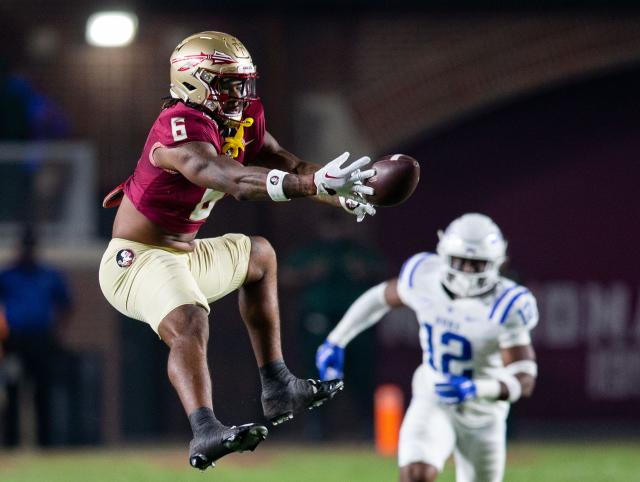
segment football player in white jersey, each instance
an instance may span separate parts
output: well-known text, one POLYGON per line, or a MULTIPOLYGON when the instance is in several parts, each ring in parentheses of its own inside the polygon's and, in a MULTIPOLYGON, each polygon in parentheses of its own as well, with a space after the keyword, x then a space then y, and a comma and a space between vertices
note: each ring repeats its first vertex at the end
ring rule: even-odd
POLYGON ((408 306, 414 311, 420 326, 420 341, 423 351, 423 362, 415 371, 412 382, 412 399, 401 427, 399 445, 400 482, 430 482, 436 480, 450 454, 454 454, 457 482, 499 482, 503 479, 506 450, 506 419, 510 404, 532 394, 538 372, 529 331, 539 322, 536 302, 529 290, 500 275, 499 269, 506 256, 506 243, 498 226, 487 216, 470 212, 453 221, 444 232, 439 232, 437 254, 422 252, 405 261, 399 276, 371 288, 356 300, 316 353, 316 363, 323 379, 343 378, 344 349, 356 335, 377 322, 393 307, 408 306))

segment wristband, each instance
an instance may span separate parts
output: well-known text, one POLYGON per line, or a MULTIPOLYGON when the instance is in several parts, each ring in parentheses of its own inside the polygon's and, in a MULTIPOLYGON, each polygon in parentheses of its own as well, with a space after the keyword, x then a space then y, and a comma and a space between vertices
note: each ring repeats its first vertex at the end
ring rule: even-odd
POLYGON ((289 201, 290 199, 286 197, 283 188, 283 183, 284 179, 288 173, 284 171, 274 169, 268 172, 266 180, 266 187, 268 194, 273 201, 280 202, 285 201, 289 201))
POLYGON ((520 360, 511 363, 504 368, 509 373, 515 376, 517 373, 521 373, 528 374, 535 378, 537 377, 538 368, 537 367, 537 363, 533 360, 520 360))
POLYGON ((501 385, 499 380, 492 378, 481 378, 479 379, 475 379, 473 380, 476 386, 476 394, 478 399, 491 400, 496 400, 499 398, 501 390, 501 385))
POLYGON ((520 381, 513 375, 505 371, 498 375, 500 382, 504 383, 507 388, 508 394, 508 401, 512 403, 516 402, 521 397, 522 391, 522 387, 520 381))

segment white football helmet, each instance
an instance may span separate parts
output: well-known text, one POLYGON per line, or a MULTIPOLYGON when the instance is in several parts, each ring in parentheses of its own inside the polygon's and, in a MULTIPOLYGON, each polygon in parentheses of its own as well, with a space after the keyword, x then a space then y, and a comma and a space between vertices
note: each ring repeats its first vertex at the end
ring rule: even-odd
POLYGON ((487 216, 476 213, 468 213, 456 219, 448 226, 444 232, 438 231, 439 240, 437 251, 445 263, 445 268, 442 274, 442 283, 453 293, 461 297, 465 297, 481 295, 491 290, 499 280, 499 269, 505 260, 507 244, 498 226, 487 216))
POLYGON ((255 88, 257 70, 246 47, 236 38, 226 33, 211 31, 205 31, 190 36, 182 41, 175 49, 170 58, 170 76, 171 80, 170 91, 171 96, 202 107, 212 114, 220 117, 224 120, 229 119, 237 121, 241 119, 243 110, 249 103, 257 99, 255 88))

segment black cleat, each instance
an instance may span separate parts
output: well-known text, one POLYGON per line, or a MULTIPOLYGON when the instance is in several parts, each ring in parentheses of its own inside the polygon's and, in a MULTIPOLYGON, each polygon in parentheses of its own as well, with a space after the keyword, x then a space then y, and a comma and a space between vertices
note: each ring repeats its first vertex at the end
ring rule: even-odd
POLYGON ((278 390, 271 394, 263 392, 262 397, 262 404, 265 417, 274 425, 278 425, 292 419, 295 414, 306 408, 311 410, 323 404, 328 400, 334 397, 336 393, 344 388, 344 384, 342 380, 323 381, 311 379, 305 380, 293 378, 284 389, 278 390))
POLYGON ((226 455, 235 452, 253 451, 259 443, 266 439, 268 430, 265 426, 251 423, 238 426, 227 427, 222 430, 201 438, 193 439, 190 444, 190 451, 189 462, 192 467, 201 470, 205 470, 210 466, 215 468, 215 461, 226 455))

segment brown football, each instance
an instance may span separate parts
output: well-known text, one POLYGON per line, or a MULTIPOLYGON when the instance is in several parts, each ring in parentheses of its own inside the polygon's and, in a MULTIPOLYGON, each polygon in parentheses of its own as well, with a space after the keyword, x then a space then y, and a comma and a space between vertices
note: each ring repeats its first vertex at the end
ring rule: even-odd
POLYGON ((385 207, 399 205, 408 199, 414 191, 419 181, 420 173, 420 166, 416 159, 410 156, 402 154, 385 155, 380 158, 370 166, 376 170, 376 174, 365 181, 365 185, 373 187, 375 191, 374 195, 365 196, 372 205, 385 207))

